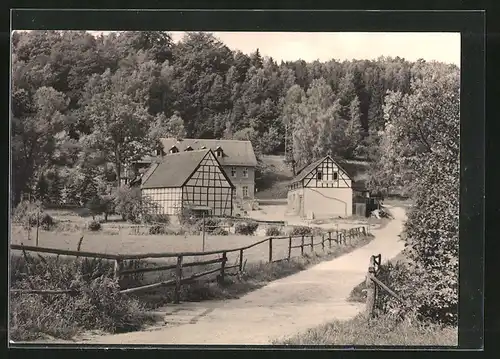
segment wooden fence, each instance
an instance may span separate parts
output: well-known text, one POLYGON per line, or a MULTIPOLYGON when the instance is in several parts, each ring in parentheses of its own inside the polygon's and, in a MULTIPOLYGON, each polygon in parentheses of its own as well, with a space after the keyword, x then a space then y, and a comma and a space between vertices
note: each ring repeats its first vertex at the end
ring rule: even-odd
MULTIPOLYGON (((346 230, 329 231, 319 236, 309 235, 303 235, 272 237, 267 238, 247 246, 229 249, 199 252, 159 253, 125 254, 111 254, 68 250, 11 244, 11 250, 20 250, 24 253, 28 252, 45 253, 87 258, 99 258, 114 261, 114 278, 119 279, 125 275, 139 273, 175 270, 175 279, 130 288, 122 289, 119 293, 126 294, 167 286, 174 286, 174 302, 179 304, 181 286, 194 280, 211 274, 218 273, 217 280, 222 283, 226 275, 235 274, 227 272, 231 269, 237 269, 237 273, 241 273, 244 268, 244 255, 246 250, 262 244, 267 243, 269 248, 267 262, 271 263, 285 260, 289 261, 292 257, 292 249, 300 248, 301 257, 308 250, 312 253, 319 245, 323 251, 332 248, 333 244, 340 245, 351 244, 352 239, 369 234, 369 229, 365 226, 346 230), (124 261, 147 259, 158 259, 160 258, 176 258, 176 264, 163 265, 152 267, 129 269, 124 269, 124 261), (273 244, 282 240, 288 240, 288 249, 286 258, 273 259, 273 244), (183 272, 184 268, 209 265, 221 263, 216 269, 207 270, 184 277, 183 272), (238 252, 238 264, 227 266, 228 254, 238 252), (197 260, 190 262, 185 261, 185 257, 204 257, 219 254, 219 258, 204 260, 197 260), (291 245, 295 237, 300 239, 300 245, 291 245)), ((72 292, 68 290, 49 291, 43 290, 30 290, 26 291, 11 289, 11 292, 25 292, 43 294, 62 294, 72 292)))
POLYGON ((381 263, 381 254, 376 255, 371 255, 368 270, 365 283, 366 287, 366 295, 367 293, 365 316, 368 318, 373 318, 375 315, 375 309, 379 291, 380 288, 384 290, 399 301, 399 302, 403 303, 403 300, 391 289, 385 284, 377 278, 379 271, 381 263))

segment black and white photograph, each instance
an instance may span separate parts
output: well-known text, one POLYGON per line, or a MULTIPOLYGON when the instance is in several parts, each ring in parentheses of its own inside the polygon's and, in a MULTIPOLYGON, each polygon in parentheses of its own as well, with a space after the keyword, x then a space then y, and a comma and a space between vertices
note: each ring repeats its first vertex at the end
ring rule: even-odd
POLYGON ((344 32, 172 31, 18 30, 11 31, 10 156, 10 254, 8 330, 10 344, 139 345, 407 346, 458 346, 459 304, 460 115, 461 39, 459 32, 344 32))

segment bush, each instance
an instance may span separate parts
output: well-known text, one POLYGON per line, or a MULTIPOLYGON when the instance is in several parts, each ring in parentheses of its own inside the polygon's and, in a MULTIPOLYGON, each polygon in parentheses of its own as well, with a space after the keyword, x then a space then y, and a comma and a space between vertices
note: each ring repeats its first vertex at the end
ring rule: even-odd
POLYGON ((150 235, 154 235, 165 234, 165 227, 161 225, 154 225, 149 228, 149 233, 150 235))
POLYGON ((42 227, 44 230, 48 230, 52 229, 55 224, 55 222, 52 216, 51 216, 47 213, 42 213, 42 214, 39 218, 39 222, 42 227))
POLYGON ((50 289, 71 289, 76 291, 74 295, 43 296, 28 294, 12 294, 10 315, 11 323, 11 339, 17 341, 38 339, 47 334, 57 338, 69 339, 79 331, 86 330, 102 330, 113 333, 140 329, 144 323, 151 321, 151 317, 145 313, 143 306, 135 299, 119 294, 120 288, 117 281, 111 277, 113 265, 110 261, 82 259, 71 259, 61 260, 57 257, 47 257, 42 259, 35 257, 28 257, 30 263, 26 263, 25 258, 19 256, 12 258, 11 282, 13 287, 19 289, 29 289, 33 283, 37 288, 50 289), (29 280, 25 276, 28 271, 27 265, 31 274, 29 280))
POLYGON ((256 222, 241 222, 235 225, 235 232, 236 234, 249 235, 253 235, 257 229, 258 227, 258 223, 256 222))
POLYGON ((93 220, 88 223, 87 228, 91 231, 100 231, 102 227, 101 223, 98 221, 93 220))
POLYGON ((282 231, 277 227, 268 227, 266 230, 266 236, 278 236, 282 235, 282 231))
POLYGON ((217 236, 226 236, 230 233, 228 231, 220 227, 217 228, 211 232, 212 235, 217 236))
POLYGON ((26 227, 33 227, 37 225, 37 217, 42 211, 42 206, 40 202, 21 201, 15 209, 13 213, 13 217, 12 219, 14 223, 21 224, 26 227))
POLYGON ((198 230, 201 231, 203 230, 203 226, 205 227, 205 231, 209 233, 211 233, 218 229, 222 221, 218 218, 210 217, 208 218, 202 219, 198 221, 197 226, 198 230))
POLYGON ((153 224, 160 223, 166 225, 170 224, 170 218, 169 216, 165 214, 153 213, 144 213, 142 216, 142 222, 148 224, 153 224))
POLYGON ((311 227, 303 226, 295 226, 291 228, 290 235, 295 236, 300 236, 304 235, 305 236, 314 234, 313 233, 313 231, 311 227))
POLYGON ((114 195, 115 212, 121 215, 123 220, 126 220, 137 224, 143 221, 143 217, 148 217, 150 213, 156 213, 159 209, 159 205, 148 197, 143 197, 140 188, 131 188, 121 187, 114 195))

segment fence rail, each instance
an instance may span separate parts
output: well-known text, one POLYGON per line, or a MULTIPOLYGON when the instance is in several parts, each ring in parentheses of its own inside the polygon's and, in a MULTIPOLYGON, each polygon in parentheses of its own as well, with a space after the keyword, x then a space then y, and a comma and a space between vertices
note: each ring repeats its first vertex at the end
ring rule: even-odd
MULTIPOLYGON (((99 258, 114 261, 114 278, 119 279, 123 276, 138 273, 153 272, 169 270, 175 270, 175 278, 166 281, 129 288, 125 288, 120 291, 121 295, 168 286, 174 286, 174 302, 179 303, 181 286, 198 278, 218 273, 217 278, 218 282, 223 282, 226 275, 235 275, 235 273, 229 273, 228 270, 237 268, 236 274, 243 272, 244 266, 244 251, 267 242, 269 251, 267 261, 271 263, 285 260, 290 261, 292 249, 300 248, 302 257, 306 248, 313 252, 315 247, 320 246, 324 252, 328 242, 328 248, 332 248, 333 242, 337 245, 345 245, 354 238, 369 234, 367 228, 363 226, 347 230, 330 231, 320 235, 296 235, 269 237, 246 246, 226 249, 202 252, 176 252, 129 254, 111 254, 87 252, 28 246, 14 244, 10 245, 11 250, 20 250, 26 252, 46 253, 78 257, 99 258), (176 264, 163 265, 153 267, 130 269, 123 269, 123 262, 129 260, 150 259, 152 258, 177 258, 176 264), (273 247, 276 241, 288 240, 288 249, 286 258, 273 259, 273 247), (209 265, 220 263, 220 267, 196 273, 186 277, 182 274, 184 268, 209 265), (187 257, 199 257, 220 254, 220 258, 202 261, 198 260, 190 262, 183 261, 187 257), (227 254, 239 252, 238 264, 227 266, 227 254), (292 245, 293 238, 301 240, 299 245, 292 245)), ((71 292, 66 290, 52 291, 34 290, 29 291, 16 289, 10 289, 14 293, 63 294, 71 292)))
POLYGON ((381 264, 381 254, 376 255, 371 255, 369 263, 368 270, 365 281, 367 298, 366 303, 365 316, 368 318, 373 318, 375 315, 375 310, 377 298, 378 296, 379 288, 383 289, 393 297, 402 303, 403 302, 402 298, 391 289, 385 284, 377 278, 381 264))

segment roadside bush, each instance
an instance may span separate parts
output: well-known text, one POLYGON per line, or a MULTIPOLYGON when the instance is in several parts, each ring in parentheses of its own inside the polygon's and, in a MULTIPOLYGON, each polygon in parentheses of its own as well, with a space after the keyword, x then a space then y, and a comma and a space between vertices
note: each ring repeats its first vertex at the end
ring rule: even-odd
POLYGON ((277 227, 268 227, 266 230, 266 236, 278 236, 282 235, 282 231, 277 227))
POLYGON ((76 293, 72 295, 43 296, 28 294, 12 294, 11 299, 10 315, 11 323, 11 339, 15 341, 26 340, 33 340, 48 335, 58 338, 69 339, 79 331, 84 330, 102 330, 114 333, 140 329, 142 325, 153 320, 150 316, 146 314, 143 307, 137 300, 127 296, 118 294, 120 289, 117 281, 111 277, 112 271, 112 263, 100 260, 79 259, 61 260, 57 257, 46 257, 39 258, 27 256, 28 264, 24 257, 13 258, 13 265, 11 275, 13 287, 19 289, 29 289, 32 284, 38 288, 60 290, 72 289, 76 293), (31 273, 28 281, 25 273, 31 273))
POLYGON ((150 235, 154 235, 165 234, 165 227, 161 225, 154 225, 149 228, 149 233, 150 235))
POLYGON ((304 236, 308 235, 312 235, 312 231, 313 232, 311 227, 303 226, 295 226, 291 228, 290 235, 295 236, 300 236, 304 235, 304 236))
POLYGON ((100 231, 102 227, 101 223, 98 221, 93 220, 88 223, 87 228, 91 231, 100 231))
POLYGON ((236 234, 247 235, 253 235, 257 229, 258 227, 258 223, 256 222, 241 222, 236 224, 235 228, 235 232, 236 234))

